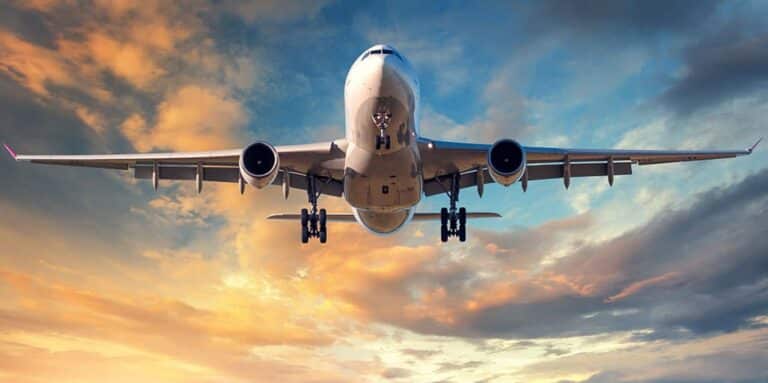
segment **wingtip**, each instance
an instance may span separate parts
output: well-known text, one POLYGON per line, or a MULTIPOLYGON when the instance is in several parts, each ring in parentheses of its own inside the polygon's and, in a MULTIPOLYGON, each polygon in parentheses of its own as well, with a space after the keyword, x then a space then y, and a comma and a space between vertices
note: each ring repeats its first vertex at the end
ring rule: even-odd
POLYGON ((760 137, 748 150, 749 153, 753 152, 756 147, 760 144, 763 139, 763 137, 760 137))
POLYGON ((8 144, 4 143, 3 144, 3 145, 5 149, 14 160, 17 160, 17 154, 8 144))

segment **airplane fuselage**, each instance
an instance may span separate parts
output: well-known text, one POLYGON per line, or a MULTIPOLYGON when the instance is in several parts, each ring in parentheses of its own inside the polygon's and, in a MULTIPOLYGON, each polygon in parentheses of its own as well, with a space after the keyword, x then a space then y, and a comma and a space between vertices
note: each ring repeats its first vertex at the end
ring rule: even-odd
POLYGON ((391 233, 404 226, 413 215, 414 207, 420 201, 422 193, 422 175, 421 160, 417 143, 418 133, 419 84, 412 66, 392 47, 385 45, 377 45, 368 49, 354 62, 347 75, 344 97, 347 147, 344 176, 344 198, 352 208, 359 223, 375 233, 391 233))

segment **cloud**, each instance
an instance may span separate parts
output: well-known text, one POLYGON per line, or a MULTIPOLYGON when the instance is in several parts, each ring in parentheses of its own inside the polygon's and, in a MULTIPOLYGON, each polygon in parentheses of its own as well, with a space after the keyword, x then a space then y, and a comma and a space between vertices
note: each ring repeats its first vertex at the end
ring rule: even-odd
POLYGON ((329 4, 329 0, 317 1, 296 1, 286 2, 273 0, 269 0, 256 2, 243 2, 227 0, 223 2, 223 8, 242 18, 249 23, 261 22, 264 23, 276 23, 316 17, 314 16, 329 4))
POLYGON ((697 201, 690 208, 660 213, 646 225, 601 244, 584 246, 544 270, 579 287, 580 294, 566 294, 549 301, 529 302, 512 300, 495 308, 480 311, 468 327, 483 333, 503 334, 507 331, 518 336, 539 336, 561 333, 587 333, 632 328, 649 328, 662 331, 681 327, 695 333, 706 333, 714 331, 734 331, 749 325, 749 319, 763 313, 767 297, 761 291, 766 282, 761 276, 766 268, 763 255, 768 249, 760 223, 764 218, 768 173, 764 170, 731 187, 711 190, 698 196, 697 201), (623 320, 615 320, 611 310, 641 308, 640 312, 624 316, 623 320), (674 283, 675 289, 648 289, 649 285, 674 283), (610 306, 599 302, 601 296, 610 301, 610 306), (600 315, 583 318, 592 312, 600 315))
POLYGON ((768 80, 768 34, 742 31, 743 30, 729 28, 712 34, 692 43, 684 49, 685 71, 660 98, 659 102, 677 113, 685 115, 704 108, 717 106, 717 105, 762 89, 768 80))
POLYGON ((49 96, 48 84, 54 84, 60 86, 75 87, 81 83, 76 75, 77 71, 73 65, 58 55, 55 51, 27 42, 11 33, 0 29, 0 58, 0 69, 3 73, 19 82, 36 93, 43 96, 49 96))
MULTIPOLYGON (((0 160, 4 183, 0 195, 0 323, 0 370, 33 381, 60 379, 91 381, 129 377, 149 381, 379 381, 383 379, 479 381, 704 380, 726 374, 705 369, 708 362, 727 371, 739 369, 736 380, 759 376, 748 364, 761 365, 766 304, 764 250, 765 171, 740 182, 741 163, 731 162, 701 187, 737 182, 680 204, 655 178, 635 194, 617 196, 623 208, 615 210, 593 192, 581 191, 573 205, 584 212, 571 217, 544 193, 537 202, 514 200, 525 214, 499 227, 473 225, 469 243, 440 245, 433 225, 422 224, 388 238, 371 236, 356 225, 332 225, 328 245, 299 245, 295 223, 265 222, 265 214, 306 206, 304 193, 295 193, 285 202, 276 188, 239 194, 235 185, 206 184, 202 196, 188 183, 165 182, 158 195, 126 174, 94 170, 26 166, 0 160), (686 375, 685 369, 702 370, 701 376, 686 375)), ((110 152, 140 150, 201 150, 240 146, 249 134, 263 133, 300 141, 308 126, 339 126, 321 122, 340 106, 338 89, 349 54, 374 35, 327 24, 348 16, 389 25, 381 11, 340 14, 337 5, 217 2, 222 12, 205 0, 185 3, 106 1, 74 4, 68 1, 0 4, 0 99, 6 121, 0 129, 26 152, 110 152), (334 70, 306 59, 318 51, 333 59, 334 70), (296 84, 300 78, 299 97, 282 83, 296 84), (279 112, 290 117, 267 118, 279 112)), ((607 94, 628 76, 655 69, 646 63, 650 49, 633 47, 616 53, 621 68, 590 64, 613 50, 609 40, 595 39, 602 49, 579 50, 598 33, 621 45, 635 45, 642 34, 674 34, 676 39, 699 27, 677 8, 649 21, 657 2, 582 10, 587 25, 567 14, 535 21, 553 30, 536 38, 517 28, 517 15, 498 13, 504 24, 472 26, 466 13, 423 24, 423 13, 409 11, 413 25, 429 32, 393 34, 417 49, 413 60, 430 69, 448 66, 425 91, 438 93, 426 110, 425 126, 448 137, 484 140, 513 135, 539 139, 532 130, 543 114, 572 119, 560 103, 522 92, 566 48, 574 50, 565 63, 568 93, 585 98, 607 94), (485 65, 484 38, 501 66, 485 65), (509 39, 531 40, 530 46, 509 44, 509 39), (639 20, 627 20, 637 7, 639 20)), ((690 148, 724 139, 735 142, 757 129, 764 107, 755 91, 740 91, 733 100, 689 121, 700 141, 683 142, 690 148), (715 134, 721 121, 750 128, 715 134)), ((652 135, 672 142, 678 122, 671 117, 658 127, 627 137, 627 142, 652 135)), ((543 129, 541 135, 579 144, 577 133, 543 129)), ((342 200, 323 198, 323 206, 333 211, 347 210, 342 200)), ((690 13, 709 21, 710 8, 690 13)))
POLYGON ((606 298, 607 303, 615 302, 628 297, 641 291, 642 290, 655 285, 665 285, 676 282, 680 276, 680 273, 676 272, 670 272, 662 275, 642 280, 631 284, 622 290, 617 294, 606 298))
POLYGON ((387 379, 393 379, 406 378, 412 375, 410 370, 402 368, 388 368, 382 372, 381 376, 387 379))
POLYGON ((639 37, 643 35, 666 32, 686 32, 699 27, 702 21, 711 16, 719 5, 716 1, 701 1, 693 8, 687 1, 630 1, 617 3, 607 0, 591 0, 578 4, 554 1, 540 1, 533 7, 532 18, 529 18, 529 26, 535 31, 541 31, 549 28, 566 30, 571 33, 585 34, 593 38, 600 34, 606 38, 612 34, 620 34, 626 37, 631 36, 639 37))
POLYGON ((622 383, 651 382, 655 383, 670 382, 717 382, 722 381, 745 382, 759 381, 765 378, 765 372, 761 368, 768 355, 755 339, 764 339, 766 333, 764 329, 712 336, 689 342, 658 342, 606 352, 588 353, 579 353, 540 363, 535 363, 521 370, 519 376, 524 376, 528 379, 539 379, 581 375, 583 378, 567 380, 577 382, 618 382, 622 383))
POLYGON ((241 103, 228 96, 226 92, 219 88, 207 88, 192 85, 181 88, 171 93, 157 108, 155 127, 148 128, 147 123, 139 114, 133 114, 124 121, 121 127, 122 133, 141 151, 148 151, 154 148, 181 151, 209 150, 238 147, 242 141, 238 140, 239 133, 248 120, 248 115, 241 103))
POLYGON ((442 363, 438 371, 441 372, 445 372, 458 370, 469 369, 475 369, 485 364, 481 361, 468 361, 461 363, 452 363, 448 362, 442 363))
MULTIPOLYGON (((308 258, 269 259, 256 249, 261 237, 250 237, 240 251, 250 254, 248 264, 258 264, 270 272, 284 275, 301 268, 308 271, 302 279, 305 287, 331 299, 357 318, 393 324, 419 332, 472 337, 534 337, 593 334, 608 331, 651 329, 658 336, 680 336, 679 328, 691 334, 703 334, 715 331, 733 331, 751 326, 751 318, 764 314, 766 296, 760 292, 766 282, 759 277, 766 267, 761 260, 766 249, 759 223, 765 209, 768 172, 763 170, 728 188, 715 189, 700 195, 690 207, 660 213, 643 226, 604 242, 590 243, 581 240, 591 229, 589 214, 547 223, 538 227, 502 233, 474 231, 476 242, 457 254, 430 246, 392 247, 389 241, 351 241, 311 253, 308 258), (345 284, 334 284, 333 280, 344 280, 345 284), (358 254, 351 258, 343 254, 358 254)), ((338 232, 333 235, 351 236, 338 232)))

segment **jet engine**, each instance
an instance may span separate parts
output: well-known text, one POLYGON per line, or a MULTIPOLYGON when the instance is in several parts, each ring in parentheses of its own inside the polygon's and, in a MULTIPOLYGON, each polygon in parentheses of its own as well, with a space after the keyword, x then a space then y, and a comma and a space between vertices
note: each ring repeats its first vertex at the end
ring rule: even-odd
POLYGON ((518 180, 524 174, 526 167, 526 154, 524 148, 518 143, 511 139, 502 139, 493 144, 489 151, 487 160, 489 173, 495 182, 505 186, 509 186, 518 180))
POLYGON ((279 167, 279 156, 275 148, 266 142, 258 141, 244 148, 240 156, 239 163, 240 174, 243 180, 250 185, 260 189, 272 183, 278 173, 279 167))

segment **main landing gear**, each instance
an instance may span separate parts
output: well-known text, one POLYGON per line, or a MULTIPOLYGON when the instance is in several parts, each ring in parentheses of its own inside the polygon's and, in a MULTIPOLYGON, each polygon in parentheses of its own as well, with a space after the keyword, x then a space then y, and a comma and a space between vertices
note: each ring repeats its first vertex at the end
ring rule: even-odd
POLYGON ((325 209, 317 209, 317 202, 321 194, 317 187, 316 178, 311 176, 307 178, 308 186, 307 188, 308 200, 311 205, 311 211, 305 208, 301 210, 301 239, 302 243, 308 243, 310 237, 319 238, 321 243, 326 243, 327 239, 327 225, 326 227, 327 215, 325 209))
POLYGON ((441 224, 440 233, 442 242, 447 242, 449 237, 458 237, 460 242, 466 241, 466 209, 463 207, 456 209, 456 202, 458 201, 460 186, 459 182, 460 176, 456 174, 452 176, 450 190, 444 187, 450 200, 449 208, 441 208, 441 224))

